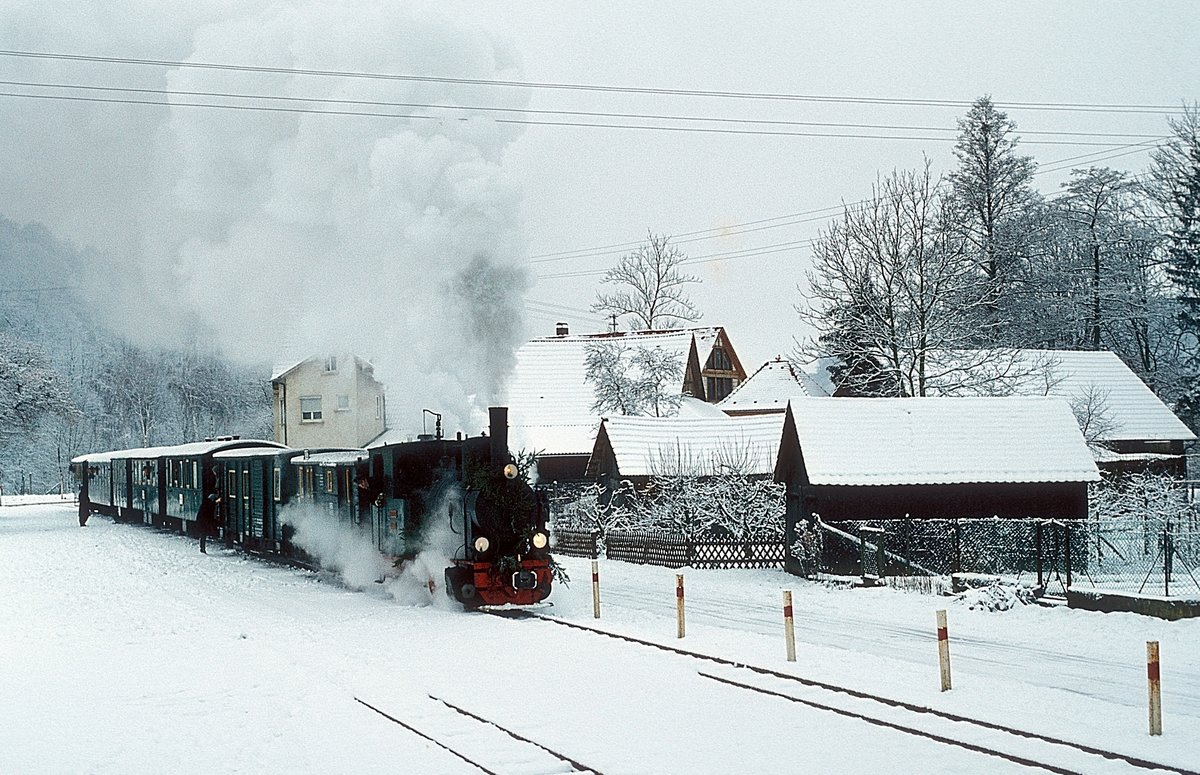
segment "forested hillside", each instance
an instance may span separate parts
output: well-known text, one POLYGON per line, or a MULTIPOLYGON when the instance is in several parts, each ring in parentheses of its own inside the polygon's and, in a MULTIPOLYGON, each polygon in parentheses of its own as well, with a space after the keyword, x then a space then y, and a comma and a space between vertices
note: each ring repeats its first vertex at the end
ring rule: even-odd
POLYGON ((182 341, 163 342, 137 336, 136 313, 146 289, 126 287, 105 272, 104 259, 56 240, 40 225, 21 225, 0 217, 0 484, 6 492, 55 490, 64 479, 68 460, 79 453, 115 448, 177 443, 220 434, 266 437, 271 435, 269 365, 247 366, 229 361, 207 343, 204 330, 196 326, 179 326, 191 331, 182 341), (129 321, 120 329, 110 321, 129 321))

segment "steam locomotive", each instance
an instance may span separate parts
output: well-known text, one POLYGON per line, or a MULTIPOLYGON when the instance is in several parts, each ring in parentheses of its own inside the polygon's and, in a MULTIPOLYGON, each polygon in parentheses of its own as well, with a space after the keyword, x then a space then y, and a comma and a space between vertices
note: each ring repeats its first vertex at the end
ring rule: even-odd
POLYGON ((507 447, 507 409, 493 406, 487 436, 447 439, 439 433, 413 441, 362 449, 294 449, 269 441, 225 437, 175 446, 132 449, 83 455, 72 460, 72 469, 79 487, 81 524, 94 511, 119 521, 143 523, 195 536, 202 528, 196 521, 200 505, 213 495, 226 544, 252 552, 309 564, 314 561, 295 540, 293 512, 336 523, 370 538, 372 545, 398 568, 418 555, 436 532, 451 535, 453 548, 444 571, 445 591, 469 609, 483 605, 531 605, 549 596, 553 579, 545 495, 528 485, 507 447))

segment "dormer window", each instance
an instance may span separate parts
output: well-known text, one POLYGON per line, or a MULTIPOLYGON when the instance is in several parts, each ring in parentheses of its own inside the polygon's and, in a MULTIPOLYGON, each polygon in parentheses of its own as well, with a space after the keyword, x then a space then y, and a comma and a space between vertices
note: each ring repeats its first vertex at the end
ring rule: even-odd
POLYGON ((327 373, 332 373, 337 371, 337 359, 336 355, 330 355, 325 359, 324 370, 327 373))

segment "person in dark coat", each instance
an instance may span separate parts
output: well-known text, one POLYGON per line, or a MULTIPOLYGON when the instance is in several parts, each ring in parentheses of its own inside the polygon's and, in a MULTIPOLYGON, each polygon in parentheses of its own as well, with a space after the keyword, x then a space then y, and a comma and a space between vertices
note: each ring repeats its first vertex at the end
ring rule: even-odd
POLYGON ((221 500, 219 493, 210 493, 202 503, 197 514, 197 526, 199 534, 199 544, 200 552, 206 554, 206 539, 211 535, 215 536, 217 525, 217 506, 221 500))

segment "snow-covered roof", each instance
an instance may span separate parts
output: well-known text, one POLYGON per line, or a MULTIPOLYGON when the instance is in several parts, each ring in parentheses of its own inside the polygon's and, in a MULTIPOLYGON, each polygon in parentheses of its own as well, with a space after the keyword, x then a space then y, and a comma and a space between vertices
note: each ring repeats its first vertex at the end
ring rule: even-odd
MULTIPOLYGON (((784 417, 781 413, 740 417, 668 418, 614 416, 603 419, 603 428, 616 460, 618 470, 622 476, 643 476, 668 473, 682 473, 696 476, 735 472, 751 475, 774 473, 784 417)), ((588 475, 599 474, 597 457, 593 455, 588 467, 588 475)))
POLYGON ((678 354, 681 365, 678 377, 680 391, 694 338, 701 367, 708 358, 720 332, 720 328, 690 328, 664 331, 562 336, 534 339, 521 346, 516 352, 516 363, 503 403, 509 407, 510 443, 514 449, 536 450, 543 454, 590 454, 600 416, 592 409, 596 394, 585 376, 586 346, 608 342, 633 347, 656 347, 678 354))
POLYGON ((213 459, 226 459, 260 457, 273 457, 282 453, 291 452, 299 453, 301 451, 285 447, 271 446, 253 446, 219 451, 213 454, 213 459))
POLYGON ((173 457, 203 455, 229 447, 245 447, 249 446, 262 448, 269 447, 286 450, 286 446, 273 441, 261 440, 222 439, 222 440, 191 442, 182 444, 129 449, 87 454, 75 457, 71 462, 104 462, 109 460, 134 458, 143 459, 162 457, 173 457))
MULTIPOLYGON (((315 354, 303 357, 292 357, 273 364, 272 369, 271 382, 279 381, 289 373, 301 365, 310 361, 322 361, 328 356, 315 354)), ((331 353, 340 357, 349 357, 359 366, 369 373, 373 373, 373 364, 367 359, 358 355, 341 353, 331 353)))
POLYGON ((800 395, 817 397, 829 395, 810 376, 795 368, 787 361, 779 357, 765 363, 753 374, 740 384, 725 398, 716 405, 728 413, 744 412, 784 412, 791 397, 800 395))
POLYGON ((1122 463, 1127 462, 1131 463, 1152 462, 1171 460, 1178 460, 1184 456, 1175 454, 1143 452, 1139 453, 1119 453, 1099 445, 1091 445, 1090 447, 1094 460, 1098 463, 1122 463))
POLYGON ((1114 427, 1112 431, 1104 434, 1104 440, 1195 440, 1196 436, 1115 353, 1103 351, 1023 350, 1019 352, 1025 364, 1035 373, 1020 383, 1014 392, 1025 395, 1040 394, 1062 396, 1073 402, 1085 401, 1090 395, 1094 397, 1099 411, 1114 427))
POLYGON ((317 453, 310 453, 306 458, 303 454, 295 457, 291 460, 293 465, 317 465, 329 467, 352 464, 368 458, 368 452, 364 449, 352 449, 317 453))
POLYGON ((801 398, 793 398, 789 404, 809 482, 821 485, 904 485, 1023 482, 1098 482, 1099 472, 1067 401, 1059 397, 884 398, 801 398))

